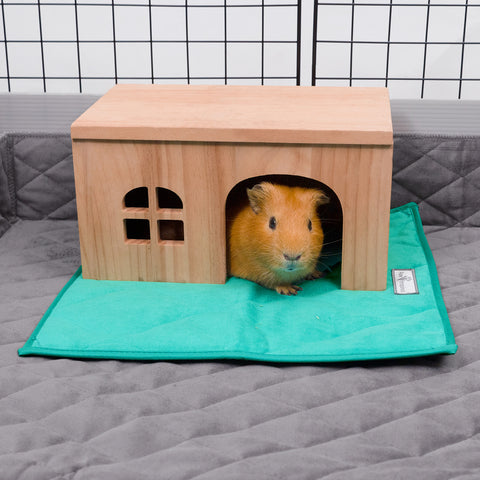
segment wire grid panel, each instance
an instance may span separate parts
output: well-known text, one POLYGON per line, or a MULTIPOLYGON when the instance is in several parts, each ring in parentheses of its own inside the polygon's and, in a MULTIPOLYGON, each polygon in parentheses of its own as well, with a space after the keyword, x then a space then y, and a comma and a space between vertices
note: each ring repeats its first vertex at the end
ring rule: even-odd
POLYGON ((480 0, 334 0, 326 2, 315 0, 314 15, 314 32, 312 85, 388 86, 391 97, 401 98, 480 99, 480 0))
POLYGON ((118 83, 299 84, 301 0, 123 0, 0 0, 0 91, 86 92, 101 93, 118 83))

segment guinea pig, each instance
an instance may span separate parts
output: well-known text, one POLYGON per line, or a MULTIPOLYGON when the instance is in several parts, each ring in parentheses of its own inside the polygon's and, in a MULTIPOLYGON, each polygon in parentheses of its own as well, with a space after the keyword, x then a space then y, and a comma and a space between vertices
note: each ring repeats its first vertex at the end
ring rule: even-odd
POLYGON ((296 295, 302 288, 294 284, 300 281, 319 278, 323 275, 317 269, 317 264, 323 245, 324 235, 321 223, 317 213, 317 207, 328 202, 328 198, 321 190, 299 187, 291 187, 262 182, 247 190, 248 202, 235 213, 228 225, 228 267, 230 275, 250 280, 284 295, 296 295))

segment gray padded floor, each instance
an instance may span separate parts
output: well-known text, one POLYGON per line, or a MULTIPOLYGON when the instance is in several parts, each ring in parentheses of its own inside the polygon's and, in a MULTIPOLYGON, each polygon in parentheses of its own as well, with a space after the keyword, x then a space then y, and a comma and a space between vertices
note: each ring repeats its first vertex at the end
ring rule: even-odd
POLYGON ((479 438, 480 424, 480 360, 478 319, 480 315, 480 234, 479 228, 428 228, 428 239, 437 262, 441 285, 459 348, 457 355, 397 361, 338 365, 283 365, 234 362, 142 362, 90 361, 43 358, 18 358, 15 351, 23 344, 45 310, 78 266, 79 256, 75 221, 19 221, 0 239, 1 296, 0 353, 1 398, 0 403, 0 462, 3 479, 139 479, 232 478, 287 479, 295 478, 362 479, 367 478, 478 479, 480 472, 479 438))
POLYGON ((71 155, 68 135, 30 135, 19 132, 0 137, 0 480, 156 480, 161 479, 276 480, 373 480, 478 480, 480 476, 480 218, 480 138, 401 135, 395 138, 392 206, 417 201, 438 269, 444 299, 459 349, 456 355, 345 364, 272 364, 248 362, 142 362, 78 360, 40 357, 18 357, 17 353, 53 300, 80 264, 71 155))

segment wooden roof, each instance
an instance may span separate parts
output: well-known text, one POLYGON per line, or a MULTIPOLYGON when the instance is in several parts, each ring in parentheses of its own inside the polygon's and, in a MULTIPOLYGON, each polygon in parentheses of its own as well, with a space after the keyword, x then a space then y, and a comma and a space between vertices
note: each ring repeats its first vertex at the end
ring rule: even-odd
POLYGON ((393 141, 389 97, 387 88, 338 87, 258 86, 150 85, 116 85, 73 123, 71 129, 73 139, 228 142, 327 144, 348 144, 391 145, 393 141))

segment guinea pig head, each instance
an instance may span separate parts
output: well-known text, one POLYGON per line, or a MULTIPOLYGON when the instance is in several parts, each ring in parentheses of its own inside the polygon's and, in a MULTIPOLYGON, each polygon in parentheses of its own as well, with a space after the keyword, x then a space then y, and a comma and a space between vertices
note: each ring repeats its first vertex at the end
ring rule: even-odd
POLYGON ((249 202, 255 216, 253 236, 257 241, 257 252, 268 267, 281 276, 296 276, 300 277, 308 275, 314 271, 322 249, 324 236, 320 220, 317 213, 317 207, 328 202, 328 197, 321 191, 316 189, 275 185, 268 182, 263 182, 247 190, 249 202))

